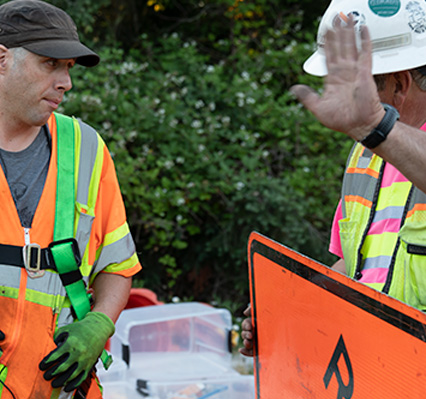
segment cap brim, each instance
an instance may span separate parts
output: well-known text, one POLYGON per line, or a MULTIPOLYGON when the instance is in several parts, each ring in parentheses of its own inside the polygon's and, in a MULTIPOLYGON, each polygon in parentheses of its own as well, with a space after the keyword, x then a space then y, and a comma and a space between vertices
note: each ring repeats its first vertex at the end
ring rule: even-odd
POLYGON ((100 62, 100 57, 94 52, 78 41, 60 40, 48 40, 50 41, 36 42, 22 46, 27 50, 44 57, 49 57, 57 59, 64 59, 75 58, 77 63, 83 66, 90 67, 96 66, 100 62))
POLYGON ((328 71, 327 72, 326 60, 325 56, 319 53, 318 49, 307 59, 303 65, 303 67, 304 71, 312 75, 322 77, 327 75, 328 71))

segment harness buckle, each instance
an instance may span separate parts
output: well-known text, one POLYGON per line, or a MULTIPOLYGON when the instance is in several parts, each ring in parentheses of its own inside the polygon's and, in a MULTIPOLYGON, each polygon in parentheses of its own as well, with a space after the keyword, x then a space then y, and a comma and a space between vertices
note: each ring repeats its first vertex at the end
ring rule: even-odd
POLYGON ((45 274, 45 270, 41 270, 41 246, 35 243, 26 244, 23 248, 23 259, 24 265, 28 273, 31 278, 36 278, 41 277, 45 274))

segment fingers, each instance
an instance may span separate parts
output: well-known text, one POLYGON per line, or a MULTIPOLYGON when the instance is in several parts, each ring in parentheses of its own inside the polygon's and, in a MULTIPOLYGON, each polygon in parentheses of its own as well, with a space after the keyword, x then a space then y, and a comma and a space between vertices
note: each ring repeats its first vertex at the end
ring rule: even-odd
POLYGON ((295 85, 290 88, 290 92, 308 109, 315 114, 316 113, 317 105, 320 99, 319 95, 315 91, 309 87, 304 85, 295 85))
POLYGON ((370 35, 367 26, 362 26, 360 31, 361 43, 361 52, 362 62, 365 66, 367 71, 371 71, 372 69, 372 47, 370 35))
POLYGON ((251 304, 249 304, 247 308, 244 310, 243 315, 247 317, 251 317, 251 304))

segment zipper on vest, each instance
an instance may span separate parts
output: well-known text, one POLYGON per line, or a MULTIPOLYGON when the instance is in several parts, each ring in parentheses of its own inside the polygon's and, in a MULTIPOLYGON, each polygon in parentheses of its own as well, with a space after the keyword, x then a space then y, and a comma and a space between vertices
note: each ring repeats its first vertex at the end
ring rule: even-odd
MULTIPOLYGON (((392 256, 391 261, 389 268, 387 277, 386 282, 382 290, 382 292, 388 294, 390 289, 396 261, 396 257, 400 246, 400 238, 398 237, 396 245, 392 256)), ((408 195, 403 214, 401 220, 401 222, 399 230, 402 228, 405 222, 408 212, 409 205, 411 201, 411 199, 414 189, 414 185, 412 185, 408 195)))
POLYGON ((25 226, 24 231, 24 233, 25 245, 29 245, 31 243, 30 238, 30 228, 26 228, 25 226))
POLYGON ((357 253, 357 260, 355 272, 354 277, 357 280, 361 279, 362 275, 361 268, 362 270, 362 263, 363 257, 361 251, 365 240, 367 236, 374 218, 375 213, 379 194, 383 178, 384 170, 386 163, 387 162, 383 161, 380 170, 376 185, 374 194, 371 208, 368 222, 363 234, 357 253))

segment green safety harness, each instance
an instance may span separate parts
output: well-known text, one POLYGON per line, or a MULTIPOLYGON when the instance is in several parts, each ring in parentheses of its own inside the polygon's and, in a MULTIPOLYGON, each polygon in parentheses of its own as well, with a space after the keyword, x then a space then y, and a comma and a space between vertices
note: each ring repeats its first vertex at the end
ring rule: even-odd
MULTIPOLYGON (((71 303, 73 309, 78 320, 82 320, 91 309, 91 296, 87 293, 85 284, 79 268, 81 261, 77 243, 73 237, 74 231, 75 185, 75 136, 74 125, 79 123, 74 118, 70 118, 59 114, 55 114, 60 131, 57 135, 57 187, 55 213, 55 220, 53 241, 49 246, 50 252, 57 270, 71 303)), ((112 358, 104 349, 100 358, 106 370, 112 362, 112 358)))
MULTIPOLYGON (((11 245, 0 244, 0 264, 22 267, 25 267, 30 277, 35 278, 43 276, 45 270, 56 270, 70 300, 72 309, 77 319, 82 320, 91 309, 91 296, 87 293, 85 284, 80 270, 81 258, 77 242, 74 237, 75 183, 75 129, 80 129, 76 119, 54 113, 58 125, 60 125, 57 136, 57 187, 53 241, 46 249, 35 243, 28 243, 23 247, 11 245)), ((112 358, 104 349, 100 357, 106 370, 112 362, 112 358)))

